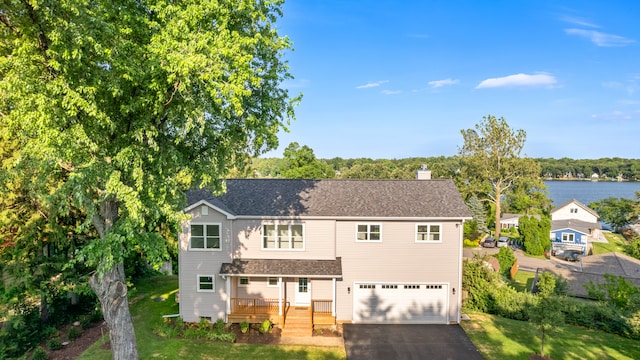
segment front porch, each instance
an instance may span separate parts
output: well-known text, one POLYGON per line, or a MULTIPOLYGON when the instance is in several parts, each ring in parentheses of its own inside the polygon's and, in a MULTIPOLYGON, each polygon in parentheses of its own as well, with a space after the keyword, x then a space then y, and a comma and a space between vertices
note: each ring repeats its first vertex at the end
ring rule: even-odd
POLYGON ((227 323, 240 323, 245 321, 249 323, 261 323, 265 320, 270 320, 272 323, 277 324, 284 330, 289 326, 299 327, 308 324, 311 331, 313 328, 336 325, 336 318, 333 312, 333 301, 323 299, 311 300, 310 306, 291 306, 286 300, 282 300, 265 298, 231 298, 231 310, 227 318, 227 323))

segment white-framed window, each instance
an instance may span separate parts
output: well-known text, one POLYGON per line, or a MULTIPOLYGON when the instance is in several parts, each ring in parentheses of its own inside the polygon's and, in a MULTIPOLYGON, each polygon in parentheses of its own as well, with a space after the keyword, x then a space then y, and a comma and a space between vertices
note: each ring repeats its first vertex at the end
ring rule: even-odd
POLYGON ((221 250, 221 245, 220 236, 221 224, 217 223, 210 223, 208 224, 191 224, 190 229, 189 250, 221 250))
POLYGON ((200 292, 215 292, 215 280, 214 275, 197 275, 197 291, 200 292))
POLYGON ((268 287, 277 287, 278 285, 278 278, 276 277, 269 277, 268 280, 268 287))
POLYGON ((303 250, 305 246, 304 241, 304 228, 303 224, 265 224, 263 227, 263 236, 262 249, 280 249, 303 250))
POLYGON ((361 242, 382 242, 381 232, 382 224, 356 224, 356 241, 361 242))
POLYGON ((249 286, 250 282, 250 281, 249 277, 240 277, 239 280, 238 285, 242 287, 246 287, 249 286))
POLYGON ((562 236, 562 242, 571 242, 571 243, 575 242, 575 234, 573 233, 564 233, 563 231, 562 236))
POLYGON ((423 224, 416 224, 416 242, 442 242, 442 224, 426 223, 423 224))

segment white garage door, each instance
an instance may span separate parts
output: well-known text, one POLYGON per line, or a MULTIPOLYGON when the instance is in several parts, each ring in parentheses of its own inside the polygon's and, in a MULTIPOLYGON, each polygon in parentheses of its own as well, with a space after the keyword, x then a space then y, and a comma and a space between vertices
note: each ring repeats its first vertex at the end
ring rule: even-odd
POLYGON ((355 282, 354 287, 354 306, 353 323, 448 323, 448 285, 440 283, 395 283, 355 282))

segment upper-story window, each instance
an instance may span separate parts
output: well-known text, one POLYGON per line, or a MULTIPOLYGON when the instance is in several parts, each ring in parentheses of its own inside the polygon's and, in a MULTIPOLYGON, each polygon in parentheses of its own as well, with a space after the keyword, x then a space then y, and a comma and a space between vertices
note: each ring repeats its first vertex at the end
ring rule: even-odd
POLYGON ((573 233, 562 233, 562 242, 575 242, 575 234, 573 233))
POLYGON ((442 228, 441 224, 416 224, 416 242, 442 242, 442 233, 441 235, 442 228))
POLYGON ((220 250, 220 224, 191 224, 191 234, 189 244, 189 250, 220 250))
POLYGON ((269 224, 263 226, 263 241, 262 245, 263 249, 304 249, 304 228, 302 224, 269 224))
POLYGON ((578 208, 570 208, 570 213, 578 213, 578 208))
POLYGON ((381 236, 381 224, 357 224, 357 228, 356 241, 360 241, 365 242, 367 241, 378 242, 382 241, 381 236))

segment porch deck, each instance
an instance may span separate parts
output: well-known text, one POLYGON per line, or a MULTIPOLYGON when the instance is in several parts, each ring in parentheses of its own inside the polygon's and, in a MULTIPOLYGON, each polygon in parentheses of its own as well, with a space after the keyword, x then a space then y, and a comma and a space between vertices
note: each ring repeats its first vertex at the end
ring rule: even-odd
POLYGON ((268 319, 273 323, 281 325, 284 329, 287 323, 287 318, 295 318, 306 317, 312 326, 323 325, 334 325, 336 322, 335 316, 332 315, 332 300, 312 300, 310 306, 291 306, 286 300, 282 300, 282 305, 283 315, 279 315, 279 303, 278 299, 255 298, 231 298, 231 311, 228 317, 228 323, 240 323, 245 321, 249 323, 260 323, 268 319))

